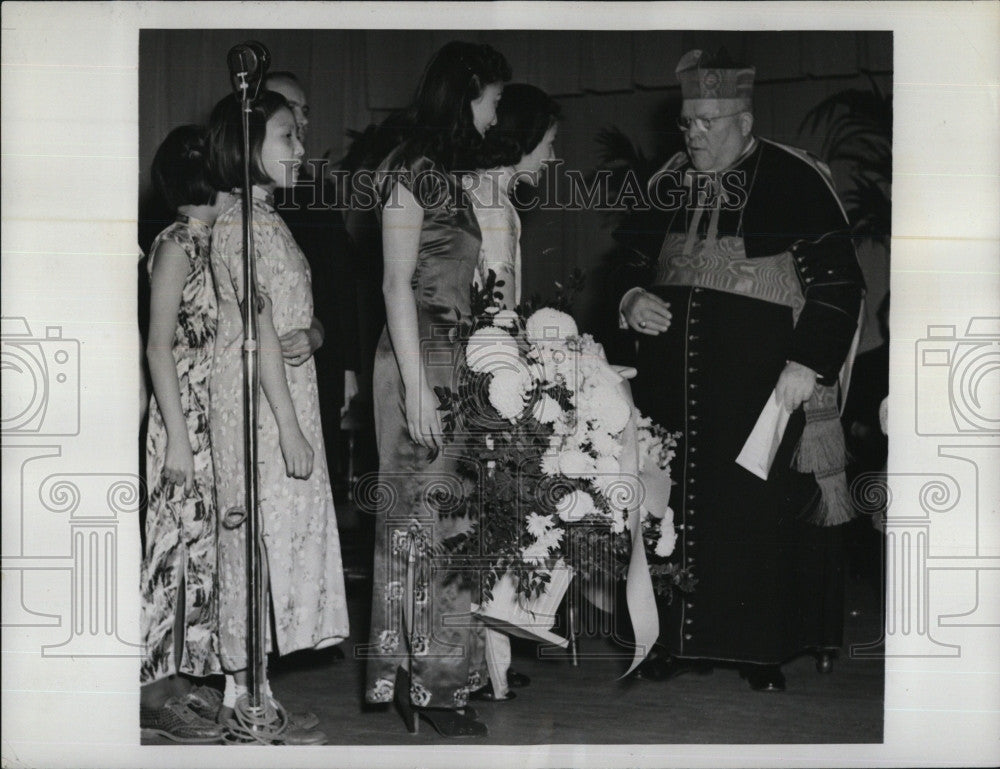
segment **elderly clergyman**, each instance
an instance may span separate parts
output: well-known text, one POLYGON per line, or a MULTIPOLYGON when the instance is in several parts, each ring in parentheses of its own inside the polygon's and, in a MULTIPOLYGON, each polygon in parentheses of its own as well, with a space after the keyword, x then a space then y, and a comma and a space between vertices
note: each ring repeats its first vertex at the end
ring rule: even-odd
POLYGON ((658 646, 640 669, 640 676, 662 680, 686 671, 710 672, 714 661, 736 663, 755 690, 780 691, 786 686, 780 665, 806 650, 816 653, 826 671, 842 636, 842 590, 838 525, 852 517, 844 475, 843 436, 838 418, 838 379, 851 350, 865 288, 845 218, 827 168, 806 153, 753 135, 753 68, 734 64, 723 51, 713 58, 696 49, 683 56, 676 70, 684 99, 678 123, 687 145, 649 181, 651 208, 615 233, 620 246, 633 257, 620 288, 620 323, 638 342, 634 398, 640 410, 668 429, 683 432, 674 462, 671 504, 679 534, 672 559, 697 579, 692 593, 677 593, 669 605, 660 605, 661 633, 658 646), (791 416, 765 481, 735 462, 765 406, 772 399, 791 416))

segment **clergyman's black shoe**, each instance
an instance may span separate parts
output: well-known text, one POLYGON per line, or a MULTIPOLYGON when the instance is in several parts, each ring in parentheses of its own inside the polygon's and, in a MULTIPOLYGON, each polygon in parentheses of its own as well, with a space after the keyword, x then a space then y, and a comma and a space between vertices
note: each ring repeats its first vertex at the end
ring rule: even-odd
POLYGON ((714 671, 710 662, 705 660, 692 660, 673 658, 661 656, 653 656, 643 661, 636 670, 634 674, 635 678, 656 681, 666 681, 688 673, 693 673, 699 675, 709 675, 714 671))
POLYGON ((786 690, 786 681, 779 665, 766 665, 754 664, 745 666, 741 672, 743 677, 747 680, 752 690, 766 692, 780 692, 786 690))
POLYGON ((529 685, 531 681, 530 677, 522 673, 512 670, 508 670, 507 675, 507 683, 510 688, 522 688, 529 685))

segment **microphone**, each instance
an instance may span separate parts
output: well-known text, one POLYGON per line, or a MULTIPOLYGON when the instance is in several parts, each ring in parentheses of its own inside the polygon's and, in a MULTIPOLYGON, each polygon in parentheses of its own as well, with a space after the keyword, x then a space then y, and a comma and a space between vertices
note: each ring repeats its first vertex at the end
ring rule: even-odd
POLYGON ((232 85, 237 94, 242 94, 245 82, 247 91, 246 98, 251 101, 256 99, 261 84, 271 63, 270 51, 262 43, 255 41, 248 41, 233 46, 228 53, 227 59, 232 85))

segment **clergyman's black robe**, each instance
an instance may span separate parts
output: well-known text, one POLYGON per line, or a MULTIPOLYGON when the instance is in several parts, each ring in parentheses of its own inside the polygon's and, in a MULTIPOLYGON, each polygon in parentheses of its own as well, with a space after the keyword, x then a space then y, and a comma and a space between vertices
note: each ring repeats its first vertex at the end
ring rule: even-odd
MULTIPOLYGON (((675 484, 670 501, 679 532, 673 559, 690 569, 698 581, 692 594, 677 594, 671 606, 661 605, 661 642, 674 656, 777 664, 808 648, 839 647, 842 637, 842 571, 839 527, 821 528, 804 522, 800 513, 819 492, 813 476, 791 470, 792 454, 805 424, 801 407, 792 416, 766 483, 734 462, 789 359, 818 371, 822 382, 833 383, 849 351, 863 293, 863 281, 841 207, 826 177, 801 152, 759 139, 755 147, 732 169, 743 172, 739 206, 718 215, 718 238, 741 238, 746 258, 755 259, 790 252, 806 303, 795 324, 791 307, 725 291, 685 285, 656 285, 660 250, 666 236, 687 233, 694 213, 687 205, 636 216, 615 235, 621 246, 634 254, 638 266, 623 276, 620 296, 631 286, 642 286, 668 301, 673 316, 669 330, 657 337, 638 335, 638 376, 633 382, 634 401, 642 412, 669 429, 683 432, 672 469, 675 484)), ((689 167, 686 156, 678 155, 666 166, 678 173, 659 178, 658 200, 679 200, 684 193, 682 175, 689 167)), ((703 238, 710 218, 703 215, 698 238, 703 238)))

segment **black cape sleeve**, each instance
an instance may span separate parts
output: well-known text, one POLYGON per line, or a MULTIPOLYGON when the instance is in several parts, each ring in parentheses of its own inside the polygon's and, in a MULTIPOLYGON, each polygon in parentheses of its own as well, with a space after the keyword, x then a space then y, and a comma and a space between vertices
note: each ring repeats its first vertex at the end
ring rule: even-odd
POLYGON ((765 142, 745 214, 743 234, 748 256, 753 257, 790 251, 805 300, 805 306, 796 324, 790 358, 816 371, 824 384, 834 381, 849 351, 857 325, 864 292, 864 281, 856 256, 854 242, 845 216, 834 191, 815 163, 807 159, 803 153, 765 142))

